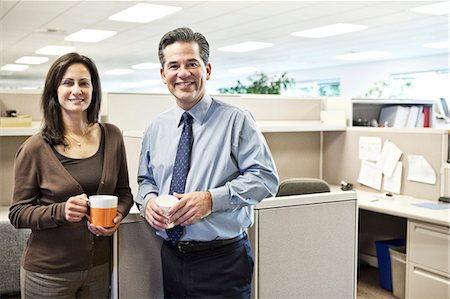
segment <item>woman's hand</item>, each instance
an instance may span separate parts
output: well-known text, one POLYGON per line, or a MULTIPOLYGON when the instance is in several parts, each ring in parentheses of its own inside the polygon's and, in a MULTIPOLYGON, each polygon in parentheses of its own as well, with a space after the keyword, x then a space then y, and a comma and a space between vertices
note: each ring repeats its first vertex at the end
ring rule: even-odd
POLYGON ((100 226, 98 226, 91 224, 89 220, 87 223, 88 230, 92 233, 97 236, 111 236, 118 228, 123 217, 123 215, 119 212, 117 212, 116 217, 112 221, 116 224, 112 227, 107 228, 100 226))
POLYGON ((65 218, 68 222, 79 222, 87 215, 88 207, 88 199, 85 193, 77 196, 70 197, 65 204, 65 208, 64 212, 65 218))

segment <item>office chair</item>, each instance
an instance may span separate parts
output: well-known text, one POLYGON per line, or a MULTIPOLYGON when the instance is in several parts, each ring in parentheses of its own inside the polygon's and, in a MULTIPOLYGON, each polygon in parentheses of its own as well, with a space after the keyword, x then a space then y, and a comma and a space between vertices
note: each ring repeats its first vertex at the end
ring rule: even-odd
POLYGON ((291 178, 282 181, 279 186, 278 193, 277 191, 276 197, 285 196, 307 194, 327 192, 330 192, 330 188, 327 182, 323 180, 315 178, 291 178))

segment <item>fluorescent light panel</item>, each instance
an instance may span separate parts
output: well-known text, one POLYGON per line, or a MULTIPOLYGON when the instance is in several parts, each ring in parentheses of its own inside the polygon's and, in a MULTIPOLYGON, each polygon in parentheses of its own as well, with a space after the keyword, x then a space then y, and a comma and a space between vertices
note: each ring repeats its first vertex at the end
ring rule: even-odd
POLYGON ((161 67, 161 64, 159 63, 142 63, 140 64, 136 64, 131 67, 134 69, 145 69, 143 70, 150 69, 156 69, 161 67))
POLYGON ((5 71, 24 71, 28 69, 29 67, 28 65, 18 64, 6 64, 1 67, 0 70, 5 71))
POLYGON ((363 52, 358 52, 347 54, 340 55, 336 56, 336 59, 343 60, 362 60, 376 58, 385 57, 391 55, 391 53, 384 51, 365 51, 363 52))
POLYGON ((111 37, 117 34, 117 32, 113 31, 102 30, 88 29, 82 29, 65 37, 64 40, 69 41, 81 42, 92 43, 100 42, 101 41, 111 37))
POLYGON ((435 15, 441 15, 450 14, 450 1, 445 1, 441 2, 428 5, 421 6, 413 8, 410 11, 418 13, 428 14, 435 15))
POLYGON ((16 60, 16 63, 23 64, 31 64, 35 65, 44 63, 48 61, 49 59, 48 57, 30 56, 24 56, 16 60))
POLYGON ((105 71, 105 74, 108 75, 125 75, 130 74, 134 72, 134 70, 130 69, 113 69, 111 70, 105 71))
POLYGON ((220 51, 229 52, 247 52, 257 50, 274 46, 274 44, 272 43, 257 42, 251 41, 247 41, 249 42, 245 42, 231 45, 219 48, 218 50, 220 51))
POLYGON ((320 38, 338 35, 359 31, 367 29, 369 27, 362 25, 349 24, 341 23, 337 23, 335 24, 329 25, 300 31, 291 33, 291 35, 299 37, 314 38, 320 38))
POLYGON ((55 55, 57 56, 65 54, 70 52, 74 52, 76 48, 75 47, 63 46, 58 46, 50 45, 39 49, 35 52, 36 54, 47 55, 55 55))
POLYGON ((181 7, 162 5, 144 3, 140 3, 113 15, 108 18, 109 20, 125 22, 142 23, 147 23, 165 17, 181 10, 181 7))
POLYGON ((423 44, 423 47, 427 48, 431 48, 442 49, 450 48, 450 41, 442 41, 444 42, 439 42, 429 43, 423 44))

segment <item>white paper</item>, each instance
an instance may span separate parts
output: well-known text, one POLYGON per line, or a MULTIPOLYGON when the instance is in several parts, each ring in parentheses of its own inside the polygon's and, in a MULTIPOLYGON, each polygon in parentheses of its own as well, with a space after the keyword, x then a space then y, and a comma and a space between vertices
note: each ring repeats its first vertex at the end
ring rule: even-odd
POLYGON ((377 167, 381 168, 383 174, 389 177, 391 176, 402 154, 402 151, 392 142, 388 140, 386 140, 384 144, 383 148, 381 152, 380 158, 377 163, 377 167))
POLYGON ((436 173, 432 167, 425 158, 421 155, 408 155, 408 160, 409 168, 408 175, 408 180, 431 184, 435 185, 436 181, 436 173))
POLYGON ((379 137, 369 137, 361 136, 359 139, 359 150, 358 152, 359 160, 378 161, 381 151, 381 138, 379 137))
POLYGON ((400 194, 401 187, 402 167, 402 162, 398 161, 396 166, 394 170, 392 175, 390 177, 384 176, 383 183, 383 189, 386 191, 396 193, 396 194, 400 194))
POLYGON ((375 163, 363 160, 362 162, 361 160, 361 166, 359 176, 357 180, 360 183, 372 188, 379 190, 381 189, 382 178, 382 174, 381 170, 375 163))

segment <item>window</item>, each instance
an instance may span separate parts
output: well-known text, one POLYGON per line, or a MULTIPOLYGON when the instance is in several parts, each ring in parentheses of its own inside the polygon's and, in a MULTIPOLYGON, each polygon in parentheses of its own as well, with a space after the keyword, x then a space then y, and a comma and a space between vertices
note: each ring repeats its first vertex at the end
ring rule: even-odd
POLYGON ((447 102, 450 97, 450 90, 448 87, 448 82, 450 82, 450 74, 448 70, 439 70, 435 71, 419 72, 414 73, 394 74, 390 76, 391 98, 393 97, 410 99, 433 100, 437 100, 440 98, 446 98, 447 102))
POLYGON ((310 81, 296 82, 295 85, 282 93, 284 95, 307 96, 340 96, 340 81, 336 79, 331 80, 310 81))

